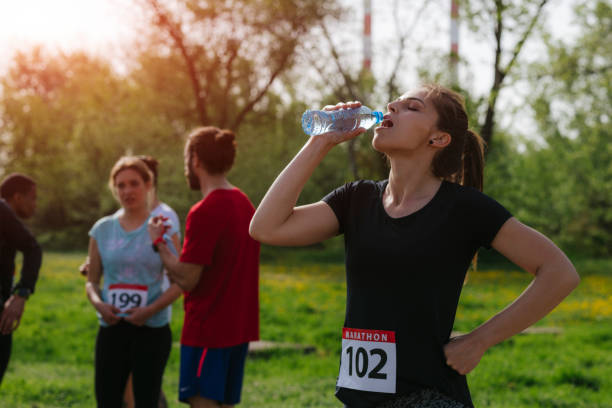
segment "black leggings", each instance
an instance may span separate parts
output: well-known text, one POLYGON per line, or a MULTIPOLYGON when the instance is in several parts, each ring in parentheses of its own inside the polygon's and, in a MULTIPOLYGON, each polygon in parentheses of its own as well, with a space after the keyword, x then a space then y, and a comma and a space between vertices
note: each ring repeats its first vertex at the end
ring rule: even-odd
POLYGON ((133 325, 122 320, 115 325, 107 327, 100 327, 96 341, 95 360, 95 391, 98 408, 116 408, 122 406, 126 381, 131 371, 133 375, 133 391, 136 408, 146 408, 157 407, 160 394, 163 373, 169 356, 172 341, 170 329, 168 325, 158 328, 133 325))
MULTIPOLYGON (((12 344, 12 333, 7 335, 0 334, 0 385, 4 375, 7 368, 10 357, 12 344)), ((1 309, 0 312, 1 315, 1 309)))

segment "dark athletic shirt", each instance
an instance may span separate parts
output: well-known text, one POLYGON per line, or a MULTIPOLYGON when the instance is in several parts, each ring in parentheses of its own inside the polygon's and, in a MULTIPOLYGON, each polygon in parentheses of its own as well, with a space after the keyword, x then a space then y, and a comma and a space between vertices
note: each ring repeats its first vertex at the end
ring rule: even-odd
MULTIPOLYGON (((15 260, 16 252, 19 251, 23 253, 23 264, 21 272, 21 278, 15 287, 18 288, 29 288, 33 294, 38 275, 42 257, 42 251, 36 240, 21 221, 19 220, 14 212, 4 200, 0 199, 0 295, 5 302, 10 296, 15 268, 15 260)), ((0 311, 3 307, 3 301, 0 305, 0 311)))
POLYGON ((372 392, 337 387, 336 396, 350 408, 374 407, 384 401, 425 388, 434 388, 469 407, 473 406, 465 377, 446 365, 442 346, 449 340, 465 275, 476 252, 482 246, 489 247, 500 228, 512 215, 494 200, 475 189, 444 181, 431 201, 421 209, 405 217, 391 218, 383 208, 382 197, 388 181, 356 181, 340 187, 323 198, 337 216, 345 241, 347 300, 344 328, 394 331, 397 357, 396 394, 372 392))

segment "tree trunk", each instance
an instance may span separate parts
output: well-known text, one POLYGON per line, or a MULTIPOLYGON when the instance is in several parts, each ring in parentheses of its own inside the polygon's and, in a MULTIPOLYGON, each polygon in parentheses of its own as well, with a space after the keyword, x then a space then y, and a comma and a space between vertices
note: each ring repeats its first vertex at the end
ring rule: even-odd
POLYGON ((491 143, 494 129, 494 124, 495 106, 490 103, 487 108, 485 120, 481 129, 480 134, 483 139, 488 147, 491 143))
POLYGON ((505 67, 502 67, 501 59, 502 51, 502 35, 505 29, 503 14, 505 8, 504 3, 500 0, 495 1, 496 22, 494 31, 494 35, 496 42, 494 67, 495 75, 494 82, 491 88, 485 119, 480 131, 481 136, 490 150, 492 142, 495 124, 495 112, 497 99, 502 88, 503 82, 515 63, 525 43, 531 34, 533 29, 541 14, 543 8, 548 0, 541 0, 536 11, 529 24, 514 47, 510 60, 505 67))

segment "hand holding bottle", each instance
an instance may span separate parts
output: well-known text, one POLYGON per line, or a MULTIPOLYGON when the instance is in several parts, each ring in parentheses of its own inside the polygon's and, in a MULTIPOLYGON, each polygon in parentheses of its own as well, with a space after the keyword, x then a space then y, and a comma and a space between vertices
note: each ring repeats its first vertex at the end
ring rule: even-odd
MULTIPOLYGON (((317 140, 322 141, 330 148, 345 141, 353 139, 367 130, 362 127, 352 127, 349 129, 332 129, 327 125, 328 130, 323 131, 319 125, 318 132, 311 133, 311 141, 317 140)), ((355 110, 361 108, 361 102, 339 102, 335 105, 328 105, 319 111, 308 111, 304 112, 304 116, 310 112, 315 112, 326 115, 332 115, 335 113, 345 112, 351 110, 355 110)), ((304 118, 302 118, 302 127, 304 127, 304 118)))
MULTIPOLYGON (((277 178, 264 197, 251 221, 249 232, 258 241, 274 245, 296 246, 313 244, 337 235, 339 227, 337 219, 330 207, 325 203, 321 201, 308 206, 296 207, 298 198, 304 186, 316 168, 326 155, 335 145, 354 138, 358 135, 365 132, 365 128, 359 124, 347 130, 338 130, 314 133, 306 142, 303 147, 277 178)), ((327 115, 361 107, 361 102, 348 102, 325 107, 323 111, 318 111, 327 115)))
MULTIPOLYGON (((335 126, 330 126, 328 133, 334 144, 338 144, 350 140, 367 131, 366 127, 359 126, 359 123, 355 123, 355 119, 354 115, 351 119, 350 117, 345 121, 350 123, 345 127, 335 126)), ((335 105, 326 105, 322 110, 326 112, 343 112, 356 111, 363 107, 360 101, 355 101, 351 102, 339 102, 335 105)))
POLYGON ((326 106, 322 111, 314 110, 307 110, 302 117, 302 126, 305 133, 312 136, 318 135, 332 131, 347 132, 361 128, 367 129, 376 124, 381 122, 383 117, 383 113, 378 111, 373 112, 367 107, 356 101, 357 102, 339 103, 334 106, 326 106))

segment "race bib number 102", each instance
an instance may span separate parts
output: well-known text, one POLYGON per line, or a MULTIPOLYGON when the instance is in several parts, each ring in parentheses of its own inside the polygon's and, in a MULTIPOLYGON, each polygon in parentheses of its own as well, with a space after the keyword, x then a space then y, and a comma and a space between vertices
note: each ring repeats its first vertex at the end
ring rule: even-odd
POLYGON ((337 386, 347 388, 365 391, 392 393, 396 393, 396 353, 395 332, 391 331, 371 330, 343 328, 341 365, 337 386))
POLYGON ((147 304, 148 287, 146 285, 128 284, 110 284, 108 290, 108 298, 107 302, 119 308, 121 312, 125 311, 132 308, 146 306, 147 304))

